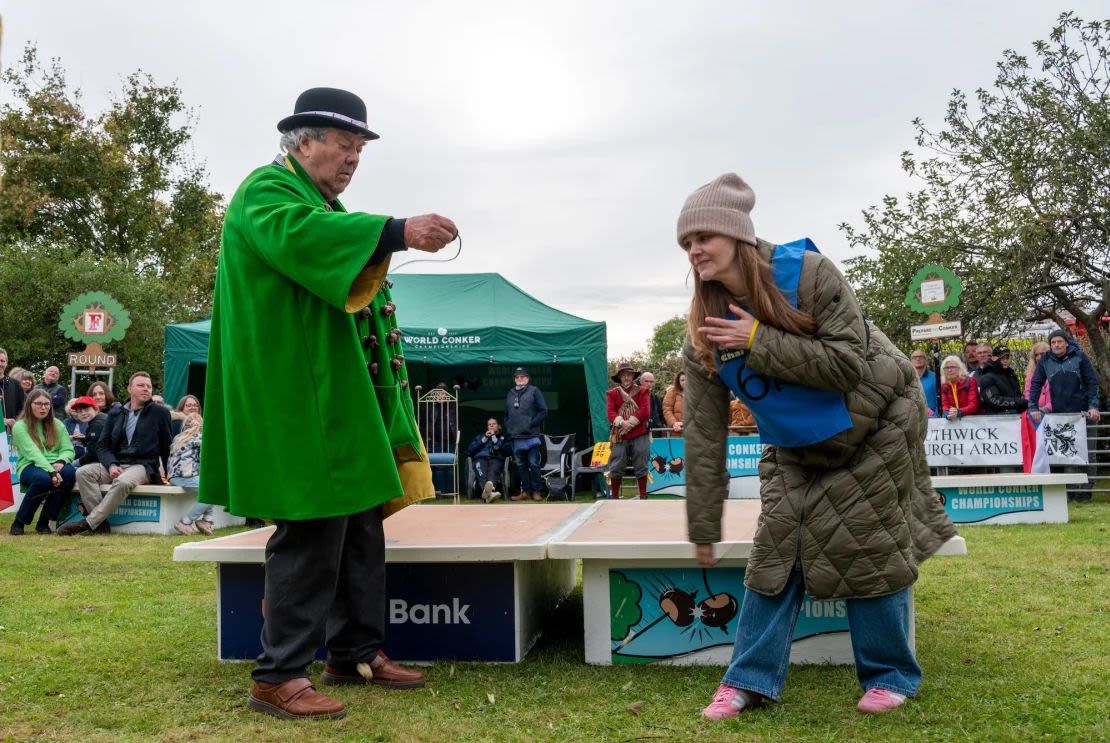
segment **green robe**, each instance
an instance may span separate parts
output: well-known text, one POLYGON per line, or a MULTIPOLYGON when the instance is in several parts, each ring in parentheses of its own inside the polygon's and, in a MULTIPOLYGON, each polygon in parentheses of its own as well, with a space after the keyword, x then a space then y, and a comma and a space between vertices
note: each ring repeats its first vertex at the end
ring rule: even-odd
POLYGON ((338 201, 328 202, 292 157, 284 165, 270 163, 248 175, 229 203, 224 223, 216 282, 206 381, 200 499, 248 517, 300 520, 358 513, 394 499, 408 502, 435 495, 417 428, 398 338, 387 337, 396 324, 385 274, 389 261, 365 268, 389 217, 346 211, 338 201))

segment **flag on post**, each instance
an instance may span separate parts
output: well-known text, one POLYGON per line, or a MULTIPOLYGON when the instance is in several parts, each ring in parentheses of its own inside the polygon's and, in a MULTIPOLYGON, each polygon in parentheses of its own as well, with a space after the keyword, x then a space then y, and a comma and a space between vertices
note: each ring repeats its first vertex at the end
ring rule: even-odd
MULTIPOLYGON (((14 505, 14 492, 13 485, 14 469, 11 465, 7 433, 5 428, 0 424, 0 511, 14 505)), ((4 418, 3 403, 0 401, 0 423, 4 418)))

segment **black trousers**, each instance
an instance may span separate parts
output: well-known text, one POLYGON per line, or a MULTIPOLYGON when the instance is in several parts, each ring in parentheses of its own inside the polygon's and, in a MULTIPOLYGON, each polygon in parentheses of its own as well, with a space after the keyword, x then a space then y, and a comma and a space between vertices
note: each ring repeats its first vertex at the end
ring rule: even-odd
POLYGON ((307 676, 306 667, 312 662, 324 634, 329 665, 369 662, 375 658, 384 639, 386 591, 382 511, 380 507, 349 516, 297 521, 275 520, 276 528, 265 549, 265 615, 261 635, 262 653, 251 676, 258 682, 279 683, 307 676))
POLYGON ((483 457, 474 460, 475 476, 474 492, 471 497, 477 497, 487 481, 493 482, 493 490, 501 491, 504 459, 488 458, 483 457))

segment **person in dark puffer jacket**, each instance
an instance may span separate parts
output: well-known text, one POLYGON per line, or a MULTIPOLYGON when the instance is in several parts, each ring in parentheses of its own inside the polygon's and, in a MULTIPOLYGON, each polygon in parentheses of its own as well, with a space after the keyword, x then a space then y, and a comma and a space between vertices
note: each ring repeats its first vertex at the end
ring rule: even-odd
POLYGON ((1028 404, 1022 393, 1021 385, 1013 369, 1009 367, 1011 355, 1007 346, 993 347, 991 359, 979 373, 977 377, 980 407, 983 414, 1008 414, 1025 412, 1028 404))
POLYGON ((687 200, 678 221, 678 240, 693 267, 694 285, 685 355, 688 374, 685 405, 688 534, 700 566, 714 565, 713 543, 721 541, 721 516, 729 485, 725 461, 730 389, 750 407, 766 447, 760 463, 761 511, 747 570, 733 658, 711 704, 701 712, 706 719, 727 719, 767 700, 779 700, 784 685, 794 623, 806 594, 818 599, 845 598, 859 682, 865 691, 857 709, 870 715, 897 708, 917 692, 922 675, 910 644, 910 589, 917 577, 919 564, 956 533, 929 480, 924 448, 928 410, 916 373, 906 356, 864 318, 851 288, 835 266, 806 240, 777 246, 756 239, 750 215, 755 193, 738 175, 728 173, 694 192, 687 200))

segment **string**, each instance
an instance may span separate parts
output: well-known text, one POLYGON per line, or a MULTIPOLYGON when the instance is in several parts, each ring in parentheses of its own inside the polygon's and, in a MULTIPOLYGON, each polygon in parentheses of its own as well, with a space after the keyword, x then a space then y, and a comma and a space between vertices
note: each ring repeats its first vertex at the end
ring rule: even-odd
POLYGON ((443 260, 432 258, 419 258, 410 260, 391 268, 390 273, 395 272, 408 265, 421 262, 451 262, 458 258, 461 253, 462 247, 461 233, 457 232, 451 242, 457 239, 459 244, 455 255, 448 259, 443 260))

